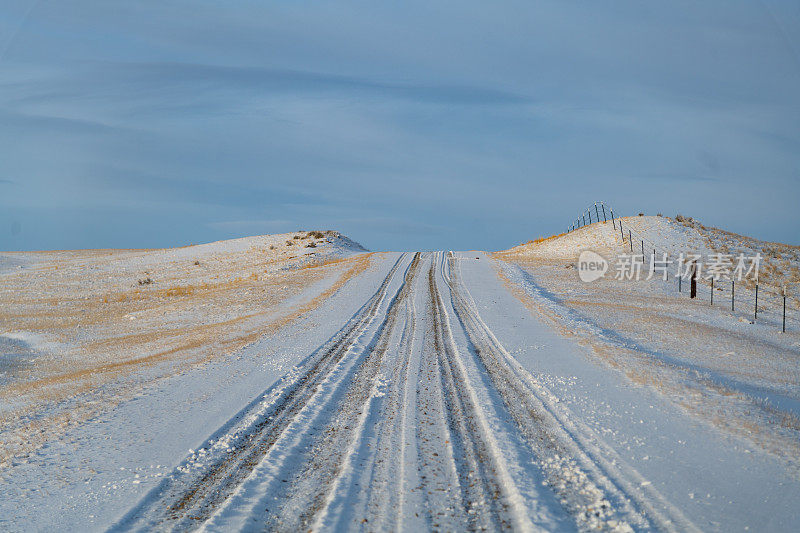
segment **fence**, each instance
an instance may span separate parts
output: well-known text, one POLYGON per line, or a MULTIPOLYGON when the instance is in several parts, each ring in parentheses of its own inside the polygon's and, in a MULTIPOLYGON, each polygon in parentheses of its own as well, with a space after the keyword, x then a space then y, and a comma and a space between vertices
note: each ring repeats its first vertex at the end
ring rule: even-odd
MULTIPOLYGON (((800 310, 793 306, 790 300, 788 307, 786 289, 759 282, 758 278, 748 281, 697 276, 697 298, 707 300, 711 306, 728 306, 732 312, 752 317, 753 322, 759 321, 776 324, 784 333, 789 326, 795 326, 800 330, 800 310)), ((660 264, 658 274, 663 276, 662 271, 667 270, 667 282, 674 285, 679 293, 688 293, 688 268, 680 273, 681 264, 671 273, 669 258, 692 252, 691 250, 668 250, 666 244, 659 245, 627 225, 623 228, 623 221, 619 216, 615 216, 613 209, 602 202, 596 202, 580 215, 567 229, 568 233, 591 224, 612 222, 615 235, 623 245, 628 247, 631 254, 641 255, 642 269, 647 266, 649 271, 654 270, 654 262, 660 264)))

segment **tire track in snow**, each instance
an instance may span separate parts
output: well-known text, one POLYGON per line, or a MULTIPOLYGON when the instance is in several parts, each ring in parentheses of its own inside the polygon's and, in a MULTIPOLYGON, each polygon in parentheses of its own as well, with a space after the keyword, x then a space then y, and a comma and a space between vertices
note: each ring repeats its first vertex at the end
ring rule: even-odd
MULTIPOLYGON (((268 523, 269 527, 287 531, 331 529, 336 527, 351 528, 356 524, 350 522, 357 518, 350 500, 357 486, 354 464, 359 458, 373 456, 369 449, 370 436, 374 435, 384 404, 386 380, 380 373, 399 318, 398 314, 413 295, 414 280, 419 270, 422 255, 417 252, 408 269, 401 288, 387 310, 386 315, 373 340, 365 350, 366 355, 346 387, 342 400, 336 408, 335 413, 312 446, 307 462, 296 472, 294 480, 287 492, 286 503, 268 523)), ((386 488, 370 487, 378 493, 386 488)))
POLYGON ((454 308, 477 354, 514 420, 540 462, 550 487, 557 493, 566 509, 575 517, 578 527, 583 530, 646 528, 655 527, 665 530, 699 531, 679 509, 666 500, 637 472, 629 466, 588 427, 572 419, 559 407, 557 398, 510 356, 480 316, 471 295, 461 279, 460 268, 451 253, 448 258, 454 308))
POLYGON ((373 427, 364 432, 358 452, 349 458, 352 468, 363 472, 359 477, 355 473, 349 481, 349 489, 339 498, 347 504, 336 524, 353 526, 362 516, 365 528, 371 530, 419 530, 426 519, 414 516, 408 507, 409 495, 418 489, 409 485, 407 477, 412 476, 415 469, 416 442, 410 441, 409 427, 414 419, 414 407, 416 403, 416 379, 419 368, 419 353, 414 353, 418 332, 416 300, 420 281, 416 275, 410 286, 410 293, 403 303, 404 325, 392 357, 386 358, 381 373, 388 378, 387 389, 373 411, 374 417, 366 422, 373 427), (365 498, 360 493, 363 486, 370 487, 365 498), (371 439, 365 438, 369 432, 371 439))
POLYGON ((421 280, 422 256, 418 252, 410 262, 400 257, 375 293, 337 335, 269 389, 216 434, 115 527, 120 530, 265 529, 284 531, 334 529, 388 530, 410 529, 531 530, 566 525, 543 504, 550 494, 530 482, 530 459, 537 459, 546 481, 580 529, 694 529, 691 524, 587 428, 557 405, 557 400, 507 353, 480 316, 452 255, 435 254, 426 265, 427 277, 421 280), (393 298, 387 295, 401 264, 409 264, 393 298), (418 317, 415 302, 418 287, 424 287, 425 313, 418 317), (466 337, 468 350, 461 348, 454 336, 455 324, 461 344, 466 337), (450 290, 445 301, 439 281, 450 290))
MULTIPOLYGON (((509 468, 501 453, 491 427, 478 399, 476 392, 472 387, 452 333, 448 312, 438 287, 434 262, 431 266, 428 277, 433 322, 435 355, 441 379, 442 392, 462 497, 462 511, 466 515, 468 528, 472 530, 487 530, 512 529, 523 531, 537 530, 529 517, 521 495, 509 472, 509 468)), ((444 269, 441 274, 445 280, 449 279, 444 269)), ((441 262, 441 254, 436 259, 441 262)))
MULTIPOLYGON (((427 529, 442 530, 454 529, 458 524, 467 524, 468 516, 464 503, 463 490, 453 436, 450 426, 443 385, 442 374, 435 346, 436 333, 432 318, 434 311, 434 301, 430 292, 430 271, 425 281, 426 295, 425 316, 429 318, 419 365, 415 411, 416 423, 417 462, 419 470, 420 486, 426 510, 427 529)), ((430 269, 434 269, 437 257, 433 257, 430 269)))
POLYGON ((387 295, 388 287, 405 258, 405 253, 394 264, 374 294, 335 336, 320 349, 290 371, 287 375, 248 406, 215 434, 198 453, 193 453, 167 478, 144 498, 142 502, 110 529, 119 531, 160 529, 165 530, 189 530, 197 527, 210 517, 216 508, 225 501, 250 474, 315 393, 319 386, 341 361, 378 315, 387 295))

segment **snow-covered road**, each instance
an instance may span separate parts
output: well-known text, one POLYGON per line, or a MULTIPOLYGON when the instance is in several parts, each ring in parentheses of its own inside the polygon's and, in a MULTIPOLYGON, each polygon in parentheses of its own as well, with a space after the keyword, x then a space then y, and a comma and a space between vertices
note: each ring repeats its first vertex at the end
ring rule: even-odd
POLYGON ((42 450, 40 459, 6 472, 0 510, 3 529, 209 530, 406 530, 677 530, 796 530, 800 521, 800 483, 796 472, 778 458, 749 448, 747 442, 720 431, 649 387, 632 383, 621 370, 593 356, 589 348, 563 335, 524 305, 498 275, 504 266, 483 253, 434 253, 383 254, 367 272, 355 279, 302 320, 264 338, 234 357, 172 378, 64 437, 71 449, 55 471, 44 469, 59 447, 42 450), (46 484, 42 490, 19 491, 24 484, 46 484))

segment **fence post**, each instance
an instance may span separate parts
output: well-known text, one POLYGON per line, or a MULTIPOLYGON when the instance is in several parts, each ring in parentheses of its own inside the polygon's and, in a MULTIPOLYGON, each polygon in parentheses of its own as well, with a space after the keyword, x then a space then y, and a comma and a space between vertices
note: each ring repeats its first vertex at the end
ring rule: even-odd
POLYGON ((757 320, 757 315, 758 307, 757 309, 758 301, 758 283, 756 283, 755 288, 755 297, 754 316, 754 321, 757 320))
POLYGON ((631 254, 633 252, 632 241, 632 237, 631 230, 629 230, 629 241, 631 254))
POLYGON ((598 223, 599 221, 599 213, 598 208, 596 203, 596 201, 594 205, 596 212, 596 219, 598 223))
POLYGON ((585 215, 582 215, 583 221, 583 226, 585 227, 586 224, 585 215))
POLYGON ((606 212, 605 214, 604 204, 601 203, 601 206, 603 214, 604 220, 604 224, 607 223, 606 212))
MULTIPOLYGON (((612 222, 613 227, 614 225, 614 229, 616 229, 616 226, 614 217, 613 212, 613 208, 610 208, 610 211, 612 222)), ((623 243, 624 241, 624 236, 623 238, 623 243)), ((620 228, 621 230, 621 226, 620 224, 620 228)))
POLYGON ((589 224, 593 223, 592 222, 591 216, 591 212, 590 208, 588 209, 587 210, 589 218, 589 224))
POLYGON ((620 225, 620 229, 622 241, 623 245, 625 241, 624 236, 624 234, 621 223, 620 225))
POLYGON ((731 310, 734 311, 735 309, 735 282, 732 278, 731 281, 731 310))
POLYGON ((692 266, 692 270, 690 284, 690 298, 694 299, 696 296, 696 284, 697 270, 696 265, 693 261, 692 266))
POLYGON ((644 243, 642 239, 641 244, 642 252, 643 260, 644 258, 644 243))

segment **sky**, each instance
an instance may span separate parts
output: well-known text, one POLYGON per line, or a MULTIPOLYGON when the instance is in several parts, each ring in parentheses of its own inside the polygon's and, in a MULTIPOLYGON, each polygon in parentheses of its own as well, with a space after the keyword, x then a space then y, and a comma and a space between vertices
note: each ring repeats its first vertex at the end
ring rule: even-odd
POLYGON ((500 249, 565 230, 585 207, 601 200, 620 214, 685 214, 710 225, 769 240, 800 244, 800 3, 793 1, 541 1, 377 2, 150 0, 88 0, 56 1, 0 0, 0 250, 165 247, 301 229, 335 229, 373 250, 440 249, 500 249))

